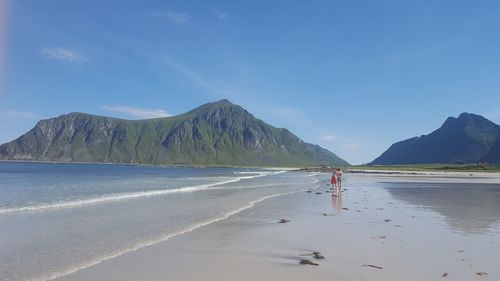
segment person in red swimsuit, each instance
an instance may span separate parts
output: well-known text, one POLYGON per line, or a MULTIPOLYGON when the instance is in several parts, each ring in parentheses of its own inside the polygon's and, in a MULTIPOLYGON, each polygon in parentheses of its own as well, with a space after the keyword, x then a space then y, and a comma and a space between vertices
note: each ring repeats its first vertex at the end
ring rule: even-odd
POLYGON ((333 188, 332 196, 333 194, 333 196, 337 196, 336 193, 338 188, 337 181, 337 174, 335 169, 334 171, 331 178, 331 184, 333 188))

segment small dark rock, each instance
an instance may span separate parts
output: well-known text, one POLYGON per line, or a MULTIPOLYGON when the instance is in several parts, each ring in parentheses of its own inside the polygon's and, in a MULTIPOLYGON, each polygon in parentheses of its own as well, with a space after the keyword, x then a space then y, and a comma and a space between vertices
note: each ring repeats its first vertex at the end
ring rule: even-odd
POLYGON ((320 192, 316 192, 315 194, 319 195, 323 193, 320 192))
POLYGON ((313 262, 307 259, 301 259, 299 263, 303 265, 311 265, 318 266, 319 264, 313 262))
POLYGON ((346 207, 342 208, 344 210, 349 210, 349 208, 344 208, 346 207))
POLYGON ((385 219, 384 221, 386 222, 390 222, 392 220, 390 219, 385 219))
POLYGON ((448 275, 448 273, 444 273, 443 272, 442 277, 447 277, 448 275))
POLYGON ((325 259, 325 257, 318 252, 313 252, 313 257, 316 259, 325 259))
POLYGON ((279 223, 287 223, 291 221, 287 219, 280 219, 279 223))
POLYGON ((370 267, 378 269, 383 269, 383 267, 378 266, 370 264, 365 264, 362 266, 369 267, 370 267))

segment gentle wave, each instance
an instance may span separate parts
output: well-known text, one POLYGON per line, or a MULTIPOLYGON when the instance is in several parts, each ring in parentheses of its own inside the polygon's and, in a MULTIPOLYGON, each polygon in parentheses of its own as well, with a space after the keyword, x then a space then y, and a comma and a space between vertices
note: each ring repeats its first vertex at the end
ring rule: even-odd
MULTIPOLYGON (((265 200, 276 197, 293 194, 305 191, 309 189, 303 189, 301 190, 275 194, 267 196, 251 201, 246 205, 235 210, 229 212, 220 217, 194 224, 176 232, 166 234, 156 239, 142 242, 128 248, 113 252, 108 255, 99 257, 87 263, 78 265, 63 271, 36 278, 30 279, 27 281, 44 281, 56 279, 65 276, 69 275, 98 264, 104 261, 112 259, 122 255, 128 253, 144 248, 183 234, 188 233, 205 226, 228 219, 228 218, 253 207, 257 204, 265 200)), ((318 185, 313 188, 319 187, 318 185)))
POLYGON ((149 197, 169 194, 178 193, 185 193, 212 189, 217 186, 238 182, 245 179, 249 179, 266 176, 272 174, 277 174, 282 172, 276 172, 274 173, 262 173, 252 176, 244 176, 220 182, 195 186, 191 186, 172 189, 158 190, 147 191, 128 193, 121 193, 97 197, 93 198, 70 201, 66 201, 49 204, 0 209, 0 214, 34 212, 39 212, 54 209, 79 207, 101 203, 119 201, 132 199, 149 197))
POLYGON ((277 174, 284 173, 287 171, 235 171, 237 172, 233 172, 233 174, 266 174, 264 175, 277 174))

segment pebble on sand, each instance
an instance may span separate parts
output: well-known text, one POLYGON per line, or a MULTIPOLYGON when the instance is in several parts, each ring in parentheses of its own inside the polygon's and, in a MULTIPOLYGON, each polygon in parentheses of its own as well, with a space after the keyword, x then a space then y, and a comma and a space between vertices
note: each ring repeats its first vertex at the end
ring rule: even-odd
POLYGON ((322 255, 321 254, 320 252, 315 252, 317 251, 313 252, 313 257, 316 259, 324 259, 326 258, 322 255))
POLYGON ((301 259, 299 263, 303 265, 312 265, 317 266, 320 264, 316 263, 315 263, 307 259, 301 259))

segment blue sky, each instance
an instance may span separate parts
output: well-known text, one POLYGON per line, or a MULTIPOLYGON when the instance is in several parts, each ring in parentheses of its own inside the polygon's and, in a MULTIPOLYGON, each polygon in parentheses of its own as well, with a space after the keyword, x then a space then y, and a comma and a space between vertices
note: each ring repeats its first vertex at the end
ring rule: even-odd
POLYGON ((306 141, 321 145, 352 163, 359 164, 371 161, 394 142, 430 132, 440 126, 448 116, 457 116, 462 112, 478 113, 500 124, 500 1, 413 0, 251 1, 130 1, 0 0, 0 143, 12 140, 33 127, 38 120, 75 111, 133 119, 180 114, 204 103, 225 98, 244 107, 257 117, 277 127, 286 127, 306 141))

